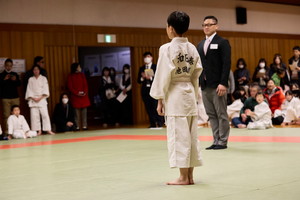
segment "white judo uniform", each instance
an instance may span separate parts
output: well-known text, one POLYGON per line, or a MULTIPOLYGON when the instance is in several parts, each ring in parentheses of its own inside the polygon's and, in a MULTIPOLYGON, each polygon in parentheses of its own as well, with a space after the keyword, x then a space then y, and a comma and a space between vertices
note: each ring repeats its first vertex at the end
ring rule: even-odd
POLYGON ((272 113, 270 109, 268 104, 264 101, 262 103, 258 104, 254 107, 254 111, 255 115, 252 117, 251 118, 253 122, 250 122, 247 127, 249 129, 262 129, 271 128, 272 126, 272 113))
POLYGON ((41 75, 40 74, 38 78, 34 77, 34 76, 29 79, 25 97, 26 100, 28 100, 28 104, 30 108, 31 124, 31 128, 36 131, 41 130, 41 127, 40 117, 41 115, 43 128, 42 129, 44 131, 51 131, 51 125, 50 118, 48 113, 47 102, 46 98, 50 97, 49 96, 49 88, 47 78, 41 75), (45 97, 38 102, 33 101, 31 98, 35 98, 39 97, 45 95, 45 97))
POLYGON ((239 117, 240 115, 240 111, 243 107, 244 105, 241 100, 242 99, 238 99, 236 100, 231 104, 227 106, 227 111, 228 117, 230 120, 236 117, 239 117))
MULTIPOLYGON (((284 115, 284 123, 289 123, 293 121, 294 120, 300 119, 300 102, 299 98, 295 97, 293 97, 289 103, 287 100, 284 103, 286 107, 286 109, 284 115)), ((275 112, 277 111, 276 109, 275 112)))
POLYGON ((149 94, 155 99, 163 99, 166 119, 168 144, 169 162, 171 168, 188 168, 202 165, 202 161, 197 133, 197 118, 198 114, 197 103, 199 83, 197 82, 202 71, 202 67, 199 55, 194 45, 188 42, 187 38, 174 37, 171 42, 161 46, 159 50, 159 57, 157 65, 156 74, 149 94))
POLYGON ((35 137, 37 136, 37 132, 35 131, 31 131, 26 120, 23 115, 15 116, 17 115, 10 115, 7 121, 8 129, 8 134, 12 135, 14 139, 15 138, 20 139, 20 138, 24 138, 24 139, 28 137, 35 137))

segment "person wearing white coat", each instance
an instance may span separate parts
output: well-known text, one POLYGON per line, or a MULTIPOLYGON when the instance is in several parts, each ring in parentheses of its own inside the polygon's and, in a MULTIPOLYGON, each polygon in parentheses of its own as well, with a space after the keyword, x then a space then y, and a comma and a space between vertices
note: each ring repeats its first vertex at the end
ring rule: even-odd
POLYGON ((171 168, 179 168, 180 176, 177 180, 166 183, 169 185, 185 185, 194 184, 193 177, 193 168, 202 165, 202 159, 200 153, 197 132, 197 102, 199 83, 199 78, 202 68, 200 57, 194 45, 188 42, 187 38, 183 38, 182 34, 187 31, 189 24, 189 17, 185 12, 175 11, 168 16, 167 25, 167 34, 172 41, 161 46, 159 50, 159 56, 156 73, 150 92, 151 97, 158 100, 157 112, 161 116, 166 115, 167 134, 169 158, 169 163, 171 168))
POLYGON ((31 126, 32 130, 38 131, 38 135, 41 135, 41 127, 40 116, 42 119, 42 123, 43 127, 42 130, 48 133, 49 134, 54 134, 51 130, 51 125, 50 118, 48 113, 47 102, 46 98, 50 97, 49 96, 49 90, 48 81, 46 77, 40 74, 40 68, 38 65, 34 65, 32 69, 34 74, 30 79, 29 77, 26 93, 25 98, 28 102, 28 104, 30 108, 31 126))
POLYGON ((281 110, 275 110, 275 114, 279 114, 281 113, 284 118, 284 119, 281 125, 283 126, 292 124, 296 121, 300 119, 300 102, 299 98, 294 96, 292 91, 291 90, 287 90, 285 94, 286 99, 282 105, 281 108, 281 110))
POLYGON ((9 139, 16 138, 16 139, 20 139, 25 138, 23 139, 35 137, 37 136, 37 132, 35 131, 31 131, 27 122, 24 116, 22 115, 20 115, 20 109, 18 105, 14 105, 11 109, 11 114, 8 119, 7 122, 8 129, 9 139))
POLYGON ((249 122, 249 124, 247 126, 248 129, 262 129, 271 128, 272 126, 272 114, 271 109, 270 109, 268 104, 264 101, 264 96, 262 92, 258 92, 256 95, 256 100, 258 103, 254 108, 254 112, 253 112, 249 109, 248 108, 245 112, 246 115, 251 117, 252 122, 249 122))

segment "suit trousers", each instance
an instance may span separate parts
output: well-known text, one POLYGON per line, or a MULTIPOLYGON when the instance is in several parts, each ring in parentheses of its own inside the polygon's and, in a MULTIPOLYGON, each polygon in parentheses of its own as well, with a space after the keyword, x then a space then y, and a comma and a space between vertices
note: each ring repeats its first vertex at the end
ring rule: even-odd
POLYGON ((218 96, 215 88, 206 88, 202 91, 203 97, 203 101, 207 115, 209 116, 209 120, 211 125, 214 140, 213 144, 216 145, 227 145, 230 130, 229 121, 227 113, 227 94, 226 94, 222 96, 218 96))
POLYGON ((197 134, 198 130, 197 121, 197 116, 171 117, 167 116, 167 135, 169 162, 171 168, 187 168, 200 166, 202 165, 202 161, 199 142, 197 134))

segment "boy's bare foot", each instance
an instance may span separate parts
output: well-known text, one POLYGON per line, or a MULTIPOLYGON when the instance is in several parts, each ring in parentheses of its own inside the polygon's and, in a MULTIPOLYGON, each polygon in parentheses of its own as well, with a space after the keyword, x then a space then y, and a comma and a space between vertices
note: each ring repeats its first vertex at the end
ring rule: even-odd
POLYGON ((194 181, 193 178, 189 178, 189 183, 190 185, 194 185, 194 181))
POLYGON ((37 131, 37 135, 39 136, 42 135, 42 131, 37 131))
POLYGON ((184 180, 183 180, 179 178, 174 181, 168 182, 165 184, 170 185, 190 185, 190 183, 188 179, 184 180))
POLYGON ((244 128, 248 127, 244 124, 238 124, 238 126, 237 124, 238 128, 244 128))
POLYGON ((47 133, 51 135, 55 135, 55 133, 51 131, 47 131, 47 133))

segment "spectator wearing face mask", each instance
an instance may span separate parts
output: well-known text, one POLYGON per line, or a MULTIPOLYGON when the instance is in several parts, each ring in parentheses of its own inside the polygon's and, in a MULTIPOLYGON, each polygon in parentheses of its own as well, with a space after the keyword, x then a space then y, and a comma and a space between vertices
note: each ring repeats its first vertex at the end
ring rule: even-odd
POLYGON ((144 60, 144 65, 140 67, 138 75, 138 83, 142 85, 141 90, 142 98, 144 102, 147 113, 149 117, 150 123, 150 128, 161 128, 163 125, 163 117, 158 115, 156 110, 157 106, 157 100, 153 99, 150 95, 150 91, 156 69, 156 64, 153 64, 152 61, 153 57, 151 52, 146 52, 143 54, 144 60))
POLYGON ((60 97, 60 101, 55 107, 53 115, 53 122, 55 123, 56 127, 56 132, 61 132, 74 131, 76 127, 75 124, 75 113, 74 109, 71 105, 67 93, 63 93, 60 97))
POLYGON ((243 58, 239 58, 236 65, 237 69, 234 71, 234 75, 235 83, 236 88, 241 87, 239 86, 245 87, 246 91, 248 91, 248 87, 247 84, 248 84, 250 80, 250 76, 249 72, 246 67, 248 66, 243 58))
POLYGON ((266 87, 267 83, 270 78, 269 76, 269 72, 270 70, 265 59, 264 58, 260 58, 257 67, 255 69, 252 80, 254 81, 252 82, 257 82, 261 89, 267 88, 266 87))

